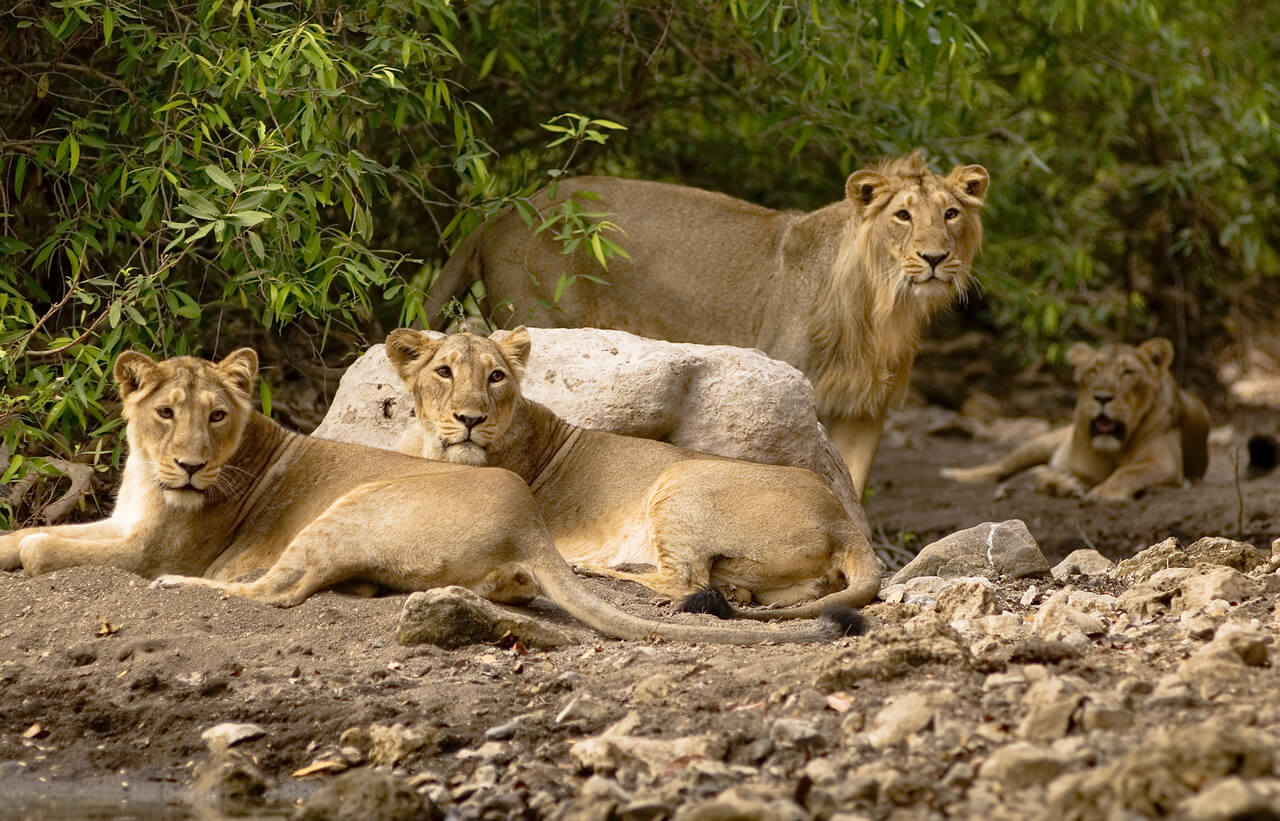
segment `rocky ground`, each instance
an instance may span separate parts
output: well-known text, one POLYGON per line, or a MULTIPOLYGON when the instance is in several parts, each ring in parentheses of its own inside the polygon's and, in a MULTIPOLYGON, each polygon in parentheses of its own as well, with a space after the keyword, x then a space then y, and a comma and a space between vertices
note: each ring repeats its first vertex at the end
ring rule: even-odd
MULTIPOLYGON (((35 579, 0 573, 0 817, 212 817, 237 812, 317 818, 833 819, 1028 818, 1263 818, 1280 812, 1280 681, 1271 663, 1280 585, 1269 541, 1280 532, 1280 475, 1237 481, 1239 437, 1218 433, 1209 478, 1195 488, 1154 490, 1134 504, 1114 507, 1036 496, 1022 479, 1003 486, 953 484, 936 476, 940 463, 970 464, 1006 450, 997 425, 979 430, 953 416, 923 409, 898 417, 881 452, 868 511, 890 559, 978 522, 1021 518, 1046 560, 994 565, 983 551, 955 552, 924 568, 930 574, 889 585, 866 612, 867 634, 825 645, 733 648, 613 641, 582 631, 546 607, 534 612, 560 636, 488 641, 452 649, 397 643, 403 596, 362 599, 326 592, 291 610, 278 610, 200 590, 158 590, 120 570, 78 568, 35 579)), ((595 589, 633 612, 666 617, 668 606, 631 584, 588 581, 595 589)))

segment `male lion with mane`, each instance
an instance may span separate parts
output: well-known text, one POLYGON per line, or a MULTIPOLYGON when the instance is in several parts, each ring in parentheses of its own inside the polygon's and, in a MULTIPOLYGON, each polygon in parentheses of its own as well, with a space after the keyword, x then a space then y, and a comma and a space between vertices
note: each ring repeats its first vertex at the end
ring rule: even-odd
POLYGON ((663 623, 626 614, 590 593, 557 552, 528 487, 517 475, 501 469, 465 467, 291 433, 251 408, 250 397, 258 366, 255 351, 244 347, 216 363, 188 356, 158 361, 131 351, 119 356, 113 372, 123 397, 129 454, 113 516, 100 522, 32 528, 0 536, 0 569, 24 568, 31 576, 75 565, 112 565, 156 580, 160 586, 197 585, 281 606, 294 606, 320 589, 351 580, 368 581, 403 591, 458 584, 499 602, 524 603, 540 590, 569 614, 605 634, 632 639, 659 637, 684 641, 742 644, 823 640, 839 634, 843 625, 821 624, 817 630, 781 632, 767 629, 663 623), (264 575, 248 584, 232 580, 263 569, 264 575))
POLYGON ((1107 345, 1097 351, 1082 342, 1072 346, 1066 358, 1074 367, 1079 390, 1072 424, 1032 438, 1004 458, 972 468, 943 468, 944 477, 967 482, 998 481, 1037 464, 1036 484, 1038 491, 1055 495, 1083 495, 1090 499, 1125 502, 1150 486, 1179 484, 1185 479, 1199 479, 1207 472, 1209 419, 1207 410, 1198 398, 1177 386, 1170 370, 1174 352, 1172 344, 1165 338, 1153 338, 1137 346, 1107 345))
POLYGON ((616 224, 629 259, 612 258, 605 273, 585 247, 568 256, 550 231, 533 230, 512 209, 501 213, 476 230, 455 252, 433 286, 429 317, 445 303, 481 280, 495 322, 505 325, 512 316, 494 308, 507 304, 521 325, 614 328, 670 341, 755 347, 802 370, 813 384, 823 419, 850 469, 855 490, 863 494, 888 410, 904 396, 920 335, 929 318, 964 294, 971 282, 971 266, 983 237, 979 213, 988 190, 989 174, 979 165, 958 166, 944 177, 930 171, 918 152, 854 172, 845 183, 845 199, 810 213, 779 212, 716 193, 670 184, 599 177, 568 178, 533 198, 540 213, 582 191, 595 195, 590 205, 616 224), (556 299, 562 276, 578 279, 556 299))
POLYGON ((877 594, 882 573, 864 532, 818 475, 802 468, 760 464, 691 452, 666 443, 576 427, 521 393, 520 382, 532 347, 529 331, 520 327, 484 338, 466 332, 447 336, 432 331, 394 330, 386 340, 387 356, 413 395, 418 426, 407 431, 400 448, 407 453, 467 464, 509 468, 526 480, 562 555, 576 566, 612 577, 633 580, 676 600, 685 599, 685 608, 734 615, 722 597, 786 608, 736 614, 759 619, 814 618, 830 606, 863 606, 877 594), (635 573, 618 567, 637 563, 657 566, 653 572, 635 573))

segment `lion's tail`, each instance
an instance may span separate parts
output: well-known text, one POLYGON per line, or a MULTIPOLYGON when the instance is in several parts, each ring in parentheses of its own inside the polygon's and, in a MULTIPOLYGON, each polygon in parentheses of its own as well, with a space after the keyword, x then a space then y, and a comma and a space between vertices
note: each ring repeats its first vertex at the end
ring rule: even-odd
POLYGON ((739 627, 728 625, 695 625, 656 621, 635 616, 621 610, 596 596, 574 574, 548 537, 527 552, 527 569, 550 599, 576 619, 601 632, 621 639, 642 640, 657 638, 684 642, 747 645, 766 643, 806 643, 830 641, 845 634, 844 626, 824 618, 814 629, 785 631, 754 627, 739 627))
POLYGON ((732 616, 739 618, 760 621, 821 618, 841 620, 848 630, 850 623, 857 616, 842 611, 861 607, 873 600, 878 593, 881 581, 880 564, 864 534, 857 528, 851 527, 852 532, 845 551, 842 570, 846 583, 844 588, 808 603, 790 607, 771 609, 746 609, 732 608, 732 616))
POLYGON ((1183 474, 1187 479, 1197 480, 1203 477, 1207 470, 1209 459, 1208 439, 1211 423, 1207 409, 1200 399, 1185 391, 1180 391, 1181 414, 1180 423, 1183 463, 1183 474))

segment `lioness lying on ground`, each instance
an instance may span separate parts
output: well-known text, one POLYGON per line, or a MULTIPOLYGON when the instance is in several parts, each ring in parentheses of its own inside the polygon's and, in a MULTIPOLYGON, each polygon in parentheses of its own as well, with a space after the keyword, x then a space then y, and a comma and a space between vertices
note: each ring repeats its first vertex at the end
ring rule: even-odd
POLYGON ((957 166, 944 177, 931 171, 917 152, 853 172, 844 183, 844 198, 810 213, 780 212, 712 192, 677 185, 602 177, 563 179, 531 201, 541 213, 583 191, 593 194, 590 211, 603 212, 620 230, 614 238, 628 253, 628 258, 615 257, 604 272, 585 243, 567 257, 554 232, 526 224, 518 211, 507 209, 473 232, 452 255, 433 287, 427 315, 439 326, 438 308, 479 280, 495 325, 614 328, 668 341, 755 347, 800 369, 812 381, 822 418, 850 470, 856 493, 863 494, 888 410, 905 395, 920 335, 930 317, 966 293, 982 236, 980 213, 990 184, 982 165, 957 166))
POLYGON ((1074 366, 1078 392, 1073 424, 1035 437, 1004 458, 972 468, 944 468, 946 478, 970 482, 1001 480, 1025 468, 1040 465, 1036 478, 1037 490, 1056 495, 1083 495, 1094 500, 1123 501, 1152 486, 1181 484, 1183 478, 1200 479, 1207 469, 1209 418, 1202 401, 1177 386, 1170 369, 1174 351, 1168 339, 1154 338, 1139 345, 1107 345, 1097 351, 1079 342, 1068 351, 1067 361, 1074 366))
POLYGON ((633 580, 676 600, 713 588, 740 602, 800 606, 761 612, 759 618, 809 618, 832 604, 859 606, 871 600, 879 589, 880 567, 864 533, 849 517, 829 488, 810 470, 760 464, 697 454, 665 443, 579 428, 562 420, 546 407, 522 396, 519 380, 530 351, 530 334, 522 327, 488 337, 399 329, 388 336, 385 351, 414 397, 419 427, 409 430, 400 448, 405 452, 459 463, 510 468, 529 482, 540 510, 562 555, 574 565, 610 576, 633 580), (616 566, 637 563, 656 565, 654 573, 631 573, 616 566))
POLYGON ((623 638, 663 637, 677 640, 748 644, 769 641, 810 641, 831 637, 831 624, 806 633, 662 623, 627 615, 589 593, 557 552, 526 483, 509 471, 432 462, 395 453, 290 433, 250 407, 258 359, 251 349, 239 349, 218 363, 183 356, 158 362, 136 352, 122 353, 113 370, 124 401, 129 454, 116 507, 110 519, 94 523, 32 528, 0 536, 0 569, 22 568, 34 575, 73 565, 113 565, 157 580, 161 585, 200 585, 283 606, 296 605, 318 590, 348 580, 364 580, 404 591, 459 584, 500 602, 526 603, 539 589, 570 614, 603 633, 623 638), (230 581, 261 569, 266 573, 250 584, 230 581))

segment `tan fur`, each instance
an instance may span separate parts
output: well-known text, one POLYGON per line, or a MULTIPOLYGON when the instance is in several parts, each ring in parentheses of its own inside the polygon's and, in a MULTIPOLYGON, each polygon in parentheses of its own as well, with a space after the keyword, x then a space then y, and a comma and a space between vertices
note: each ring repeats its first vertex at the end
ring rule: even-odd
POLYGON ((761 612, 762 618, 810 618, 830 604, 862 606, 878 593, 881 569, 867 539, 829 489, 812 471, 706 456, 660 442, 577 428, 520 393, 519 380, 530 350, 530 335, 523 327, 490 336, 396 330, 388 338, 385 350, 414 397, 418 426, 401 445, 408 453, 512 469, 532 485, 535 499, 562 555, 579 568, 639 582, 676 600, 711 587, 738 601, 797 608, 761 612), (652 564, 657 570, 642 574, 618 569, 623 564, 652 564))
POLYGON ((1056 495, 1079 495, 1107 501, 1124 501, 1151 486, 1180 484, 1184 479, 1200 479, 1208 467, 1209 416, 1201 400, 1177 386, 1170 370, 1174 349, 1167 339, 1153 338, 1139 346, 1109 345, 1097 351, 1079 342, 1068 352, 1068 361, 1075 366, 1078 395, 1073 424, 1033 438, 1003 459, 972 468, 945 468, 942 475, 960 481, 996 481, 1038 464, 1037 489, 1056 495))
POLYGON ((756 347, 801 369, 813 382, 824 421, 849 465, 856 490, 863 493, 888 408, 904 395, 920 334, 929 317, 961 296, 971 283, 971 264, 981 244, 980 210, 989 186, 987 171, 976 165, 958 167, 944 177, 930 172, 918 152, 851 175, 845 183, 846 198, 809 214, 777 212, 719 194, 675 185, 597 177, 568 179, 533 200, 541 212, 581 190, 599 195, 584 202, 590 211, 607 212, 621 230, 614 238, 632 259, 613 258, 604 273, 585 247, 568 257, 549 231, 535 233, 512 211, 500 214, 468 238, 448 262, 432 291, 436 307, 482 279, 495 325, 588 326, 616 328, 672 341, 756 347), (562 275, 578 277, 552 308, 554 293, 562 275), (606 278, 610 285, 593 284, 582 275, 606 278), (936 269, 922 255, 935 256, 936 269))
POLYGON ((0 569, 24 568, 31 576, 74 565, 113 565, 157 580, 158 585, 199 585, 282 606, 293 606, 320 589, 356 579, 404 591, 459 584, 498 601, 525 603, 540 589, 567 612, 604 633, 623 638, 663 637, 677 640, 751 644, 766 641, 812 641, 828 637, 829 629, 795 632, 662 623, 631 616, 595 597, 576 579, 555 548, 527 485, 514 473, 494 468, 471 468, 290 433, 251 408, 249 399, 258 364, 253 350, 240 349, 218 363, 184 356, 157 362, 139 353, 123 353, 114 369, 123 399, 130 453, 113 517, 96 523, 33 528, 0 536, 0 569), (265 569, 261 578, 245 584, 233 580, 265 569))

